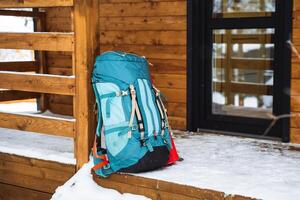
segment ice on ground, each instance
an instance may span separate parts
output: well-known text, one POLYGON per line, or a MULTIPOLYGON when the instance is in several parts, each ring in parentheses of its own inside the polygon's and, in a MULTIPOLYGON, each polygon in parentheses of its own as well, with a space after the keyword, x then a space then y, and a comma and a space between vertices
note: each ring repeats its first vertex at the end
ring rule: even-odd
POLYGON ((300 151, 293 150, 288 150, 288 146, 278 142, 228 136, 209 134, 189 136, 186 138, 178 138, 175 140, 180 156, 184 158, 184 161, 160 170, 139 174, 139 176, 163 180, 207 189, 211 189, 221 191, 227 194, 236 194, 268 200, 284 200, 299 199, 300 195, 300 151))
POLYGON ((118 191, 104 188, 96 184, 93 180, 91 173, 92 162, 88 162, 90 163, 84 165, 75 175, 62 186, 56 189, 56 191, 51 200, 150 200, 143 196, 135 195, 126 193, 121 195, 118 191))
POLYGON ((72 138, 63 137, 59 136, 55 136, 42 134, 15 130, 10 129, 0 128, 0 152, 34 158, 45 160, 54 161, 67 164, 76 164, 76 160, 74 157, 74 143, 72 138))

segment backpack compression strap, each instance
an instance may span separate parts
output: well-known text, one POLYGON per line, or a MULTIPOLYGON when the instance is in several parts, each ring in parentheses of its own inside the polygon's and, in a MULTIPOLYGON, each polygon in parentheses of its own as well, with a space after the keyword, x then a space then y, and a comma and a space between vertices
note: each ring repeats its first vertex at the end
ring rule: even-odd
POLYGON ((141 114, 136 100, 136 93, 135 89, 133 85, 130 85, 130 91, 132 102, 132 109, 130 117, 129 126, 128 136, 131 137, 133 125, 133 122, 135 114, 136 114, 138 124, 140 133, 141 135, 141 140, 144 140, 144 127, 141 114))
POLYGON ((155 92, 156 100, 157 105, 159 109, 159 112, 161 116, 162 130, 161 135, 164 136, 165 129, 168 128, 169 128, 169 126, 167 114, 166 112, 167 112, 165 107, 160 97, 160 92, 153 84, 153 88, 155 92))
POLYGON ((109 162, 106 155, 98 155, 97 150, 97 133, 95 136, 93 148, 93 155, 94 157, 102 160, 102 162, 100 162, 93 167, 92 169, 95 171, 109 164, 109 162))

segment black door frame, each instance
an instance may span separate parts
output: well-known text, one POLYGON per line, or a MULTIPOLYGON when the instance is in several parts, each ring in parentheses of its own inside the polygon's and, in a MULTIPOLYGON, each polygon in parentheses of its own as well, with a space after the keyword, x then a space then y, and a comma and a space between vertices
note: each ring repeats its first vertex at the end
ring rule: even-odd
MULTIPOLYGON (((212 40, 212 28, 216 29, 220 28, 224 29, 257 28, 275 28, 275 33, 274 72, 274 81, 273 98, 274 96, 273 109, 274 115, 290 114, 290 95, 286 92, 290 90, 291 78, 291 52, 289 44, 285 41, 291 40, 292 26, 292 10, 293 0, 276 0, 276 12, 270 17, 244 18, 242 20, 229 18, 212 20, 212 0, 188 0, 187 3, 188 22, 187 27, 188 32, 187 37, 187 126, 188 130, 195 131, 198 129, 205 129, 252 134, 259 136, 265 131, 271 122, 270 120, 241 117, 216 115, 211 115, 211 67, 202 67, 205 66, 211 66, 212 40), (213 23, 206 23, 210 21, 213 23)), ((290 138, 290 119, 283 119, 278 122, 270 132, 279 131, 283 142, 289 142, 290 138)))

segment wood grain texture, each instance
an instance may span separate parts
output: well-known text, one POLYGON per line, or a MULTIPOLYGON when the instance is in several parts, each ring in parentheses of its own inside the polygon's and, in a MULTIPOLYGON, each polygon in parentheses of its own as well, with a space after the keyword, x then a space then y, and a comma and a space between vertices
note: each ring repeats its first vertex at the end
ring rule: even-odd
POLYGON ((74 19, 75 45, 75 51, 73 57, 73 71, 75 72, 76 80, 76 87, 74 103, 75 107, 74 111, 74 115, 76 119, 76 144, 75 148, 77 161, 77 168, 79 169, 84 163, 88 162, 90 150, 92 146, 93 141, 96 128, 96 115, 93 109, 94 108, 95 100, 91 83, 91 76, 96 55, 99 49, 98 19, 98 8, 98 0, 75 0, 74 11, 73 15, 74 19))
POLYGON ((56 135, 68 137, 74 137, 74 125, 75 121, 71 119, 55 118, 50 117, 25 114, 16 114, 0 112, 0 127, 14 129, 23 131, 27 131, 47 134, 52 135, 56 135))
POLYGON ((0 71, 0 88, 14 90, 26 91, 31 92, 48 93, 66 95, 75 95, 75 81, 74 77, 66 76, 51 75, 33 74, 24 73, 18 72, 14 72, 0 71))
POLYGON ((74 34, 72 33, 52 33, 54 32, 48 33, 39 32, 31 33, 9 33, 3 32, 1 33, 0 34, 0 48, 13 49, 26 49, 30 50, 53 51, 73 51, 74 39, 74 34))
POLYGON ((0 90, 0 100, 1 102, 6 101, 24 100, 29 99, 33 99, 41 97, 39 93, 27 92, 18 91, 10 90, 0 90))
POLYGON ((33 190, 21 187, 0 183, 0 200, 36 200, 34 199, 43 200, 47 200, 51 199, 52 194, 33 190))
POLYGON ((21 0, 23 1, 17 0, 0 0, 0 8, 18 8, 43 7, 51 7, 68 6, 73 6, 73 0, 21 0))
POLYGON ((122 174, 114 174, 107 178, 101 178, 94 174, 93 173, 93 178, 100 186, 108 188, 115 189, 122 193, 132 193, 136 194, 143 195, 154 200, 180 200, 184 199, 189 200, 203 200, 207 199, 214 200, 239 200, 249 200, 253 198, 240 196, 238 195, 234 196, 228 195, 222 192, 211 190, 198 188, 191 186, 183 185, 155 179, 146 178, 138 176, 122 174))
POLYGON ((33 72, 31 71, 37 72, 39 67, 38 68, 38 63, 35 61, 19 61, 15 62, 0 62, 0 71, 9 71, 26 72, 33 72))

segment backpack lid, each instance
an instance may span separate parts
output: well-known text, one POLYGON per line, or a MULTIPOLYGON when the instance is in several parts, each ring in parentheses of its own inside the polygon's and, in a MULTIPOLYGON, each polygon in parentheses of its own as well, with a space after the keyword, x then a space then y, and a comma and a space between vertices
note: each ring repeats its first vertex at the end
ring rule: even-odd
POLYGON ((150 80, 148 65, 148 61, 143 57, 138 56, 134 54, 125 53, 120 51, 111 51, 103 53, 99 56, 97 56, 95 66, 94 65, 93 78, 96 80, 102 76, 117 79, 124 82, 128 84, 132 84, 138 79, 146 79, 150 80))

